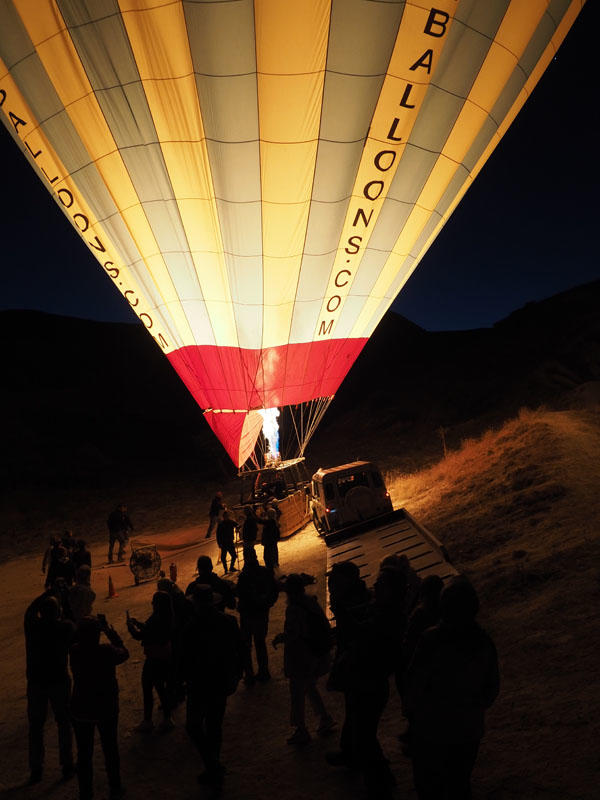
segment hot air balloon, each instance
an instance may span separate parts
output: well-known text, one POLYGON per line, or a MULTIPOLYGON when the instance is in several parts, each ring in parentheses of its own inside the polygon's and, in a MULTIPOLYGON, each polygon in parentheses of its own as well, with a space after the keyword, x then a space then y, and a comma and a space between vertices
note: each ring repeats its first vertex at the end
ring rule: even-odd
POLYGON ((0 8, 0 117, 59 206, 184 381, 237 467, 245 464, 265 437, 274 452, 276 433, 261 434, 263 423, 281 412, 297 432, 300 454, 352 363, 525 102, 584 4, 579 0, 435 0, 420 2, 353 0, 234 0, 4 0, 0 8))

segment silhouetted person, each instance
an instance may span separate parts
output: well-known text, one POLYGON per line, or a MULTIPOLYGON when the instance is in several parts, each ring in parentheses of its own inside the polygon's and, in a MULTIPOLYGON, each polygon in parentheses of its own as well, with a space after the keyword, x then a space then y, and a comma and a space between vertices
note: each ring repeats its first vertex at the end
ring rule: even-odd
POLYGON ((182 633, 193 612, 192 604, 185 596, 179 586, 168 578, 164 577, 157 580, 157 591, 168 593, 171 599, 173 611, 173 620, 171 644, 174 669, 171 672, 170 699, 174 707, 184 699, 185 693, 182 682, 179 678, 176 666, 180 663, 182 633))
POLYGON ((330 607, 335 620, 335 633, 336 649, 338 653, 343 653, 349 643, 354 639, 357 625, 365 618, 371 595, 360 575, 359 567, 353 562, 349 560, 334 564, 328 575, 328 585, 330 597, 330 607))
POLYGON ((49 564, 46 582, 46 587, 54 587, 57 581, 63 580, 67 587, 71 586, 75 579, 75 569, 66 548, 61 543, 55 547, 54 553, 49 564))
POLYGON ((74 632, 74 625, 69 621, 60 619, 60 607, 56 598, 48 594, 44 594, 34 600, 25 613, 24 622, 26 650, 27 702, 29 730, 29 748, 30 784, 39 782, 42 778, 44 759, 44 728, 49 702, 58 727, 59 755, 64 780, 74 775, 72 748, 72 735, 69 708, 71 683, 67 668, 68 652, 74 632))
POLYGON ((91 553, 87 548, 85 540, 79 539, 76 543, 71 555, 71 559, 76 570, 80 567, 86 565, 91 569, 92 565, 91 553))
POLYGON ((86 617, 81 621, 77 633, 77 642, 71 647, 70 660, 74 683, 71 710, 78 755, 77 766, 80 800, 90 800, 93 795, 93 764, 94 732, 97 727, 103 751, 110 792, 110 800, 116 800, 123 795, 120 774, 120 763, 118 745, 118 718, 119 708, 116 666, 129 659, 129 653, 117 632, 109 626, 104 618, 86 617), (108 643, 99 643, 102 631, 108 639, 108 643))
MULTIPOLYGON (((424 631, 440 622, 440 596, 443 589, 443 581, 438 575, 430 575, 422 580, 419 592, 419 600, 408 621, 402 651, 402 660, 400 666, 396 669, 395 682, 399 695, 403 696, 403 685, 404 675, 413 655, 419 640, 424 631)), ((400 737, 404 744, 403 753, 410 756, 410 715, 404 706, 403 711, 408 721, 408 728, 400 737)))
POLYGON ((209 525, 205 536, 208 538, 211 536, 212 532, 217 525, 225 508, 222 498, 223 496, 221 491, 217 491, 211 502, 209 509, 209 525))
POLYGON ((58 558, 58 549, 62 544, 60 538, 61 537, 53 536, 50 539, 49 545, 44 554, 42 564, 42 573, 46 574, 45 587, 48 588, 50 584, 48 579, 52 576, 50 571, 53 563, 58 558))
POLYGON ((397 673, 401 671, 403 666, 404 644, 407 627, 407 619, 405 611, 406 603, 406 581, 402 572, 393 568, 382 566, 379 571, 373 590, 375 603, 373 608, 374 620, 387 640, 391 671, 397 673))
POLYGON ((280 532, 276 510, 272 508, 268 508, 265 518, 257 518, 257 523, 263 526, 261 540, 263 547, 263 557, 265 565, 268 569, 272 570, 279 565, 278 550, 278 542, 280 538, 280 532))
POLYGON ((69 615, 75 624, 78 624, 82 618, 91 615, 96 596, 95 592, 91 588, 91 569, 86 563, 78 568, 76 573, 75 584, 69 588, 67 598, 69 615))
POLYGON ((496 649, 489 635, 479 627, 475 620, 480 605, 475 590, 464 577, 453 579, 441 596, 441 623, 422 634, 406 674, 404 702, 410 716, 411 749, 415 787, 420 800, 468 800, 471 796, 470 778, 484 730, 485 711, 492 705, 499 692, 499 675, 496 649))
POLYGON ((127 627, 131 636, 142 643, 145 659, 141 678, 143 697, 143 720, 137 728, 138 732, 151 732, 154 728, 152 719, 153 705, 153 693, 155 689, 161 703, 163 718, 158 730, 164 732, 174 728, 171 717, 172 705, 171 690, 173 685, 172 674, 173 667, 172 656, 173 609, 170 595, 166 592, 158 591, 152 597, 153 614, 143 623, 133 618, 127 618, 127 627))
POLYGON ((219 577, 213 570, 213 566, 211 558, 205 555, 200 555, 197 560, 197 565, 198 577, 188 585, 185 592, 185 596, 190 600, 195 585, 210 585, 214 593, 219 595, 220 599, 218 605, 218 610, 223 611, 227 608, 233 610, 236 606, 236 601, 233 587, 230 582, 219 577))
POLYGON ((390 594, 396 602, 396 590, 391 592, 387 581, 377 581, 375 588, 375 602, 360 576, 358 566, 349 560, 334 565, 329 575, 329 586, 331 607, 336 619, 336 638, 337 650, 327 687, 344 692, 345 717, 340 742, 340 751, 326 754, 326 759, 332 766, 343 765, 363 771, 366 787, 371 798, 386 798, 391 790, 393 779, 377 738, 378 724, 389 695, 389 676, 392 671, 403 629, 401 619, 396 623, 388 608, 390 594))
POLYGON ((221 559, 225 573, 237 571, 234 565, 237 559, 237 555, 234 542, 237 525, 233 519, 231 519, 229 512, 224 511, 220 522, 218 522, 216 536, 217 544, 220 549, 221 559), (227 555, 229 555, 231 560, 228 569, 227 560, 227 555))
POLYGON ((381 563, 380 568, 384 567, 389 568, 396 569, 403 575, 406 585, 405 615, 408 618, 417 604, 419 597, 421 579, 411 565, 406 555, 391 555, 384 558, 381 563))
POLYGON ((178 585, 169 578, 165 577, 160 577, 157 582, 157 591, 165 592, 169 594, 172 602, 174 618, 174 627, 182 626, 188 620, 191 615, 191 607, 183 592, 178 585))
POLYGON ((279 642, 284 642, 284 672, 289 681, 291 707, 290 720, 295 731, 287 740, 288 744, 303 745, 310 741, 311 737, 306 726, 305 713, 305 701, 307 696, 319 720, 318 733, 327 734, 334 728, 334 721, 327 711, 317 685, 318 677, 325 674, 329 667, 329 655, 332 644, 332 634, 327 618, 316 597, 305 594, 305 582, 299 574, 290 574, 282 587, 287 595, 287 603, 284 627, 284 631, 276 636, 272 641, 274 648, 279 642))
POLYGON ((266 641, 270 610, 277 600, 279 590, 272 571, 260 565, 253 548, 246 553, 244 566, 238 578, 236 589, 240 619, 240 630, 243 647, 243 656, 244 682, 251 686, 256 680, 265 681, 270 679, 266 641), (253 641, 256 654, 257 672, 255 676, 252 660, 252 645, 253 641))
POLYGON ((244 509, 245 518, 243 523, 241 536, 243 544, 243 550, 244 558, 245 560, 247 551, 252 550, 253 552, 258 536, 258 524, 256 515, 253 508, 247 505, 244 509))
POLYGON ((209 585, 195 584, 191 595, 195 613, 183 632, 181 669, 187 688, 187 707, 186 728, 190 738, 197 748, 204 762, 205 770, 198 778, 200 783, 218 788, 222 783, 225 770, 220 760, 222 737, 222 727, 228 696, 234 693, 242 673, 242 659, 239 629, 235 618, 217 610, 214 603, 217 599, 209 585))
POLYGON ((118 542, 118 552, 117 557, 118 561, 123 561, 126 543, 129 536, 129 532, 135 530, 127 513, 127 506, 121 502, 117 507, 108 517, 107 522, 109 533, 108 563, 113 562, 113 551, 115 543, 118 542))
POLYGON ((65 530, 62 535, 61 540, 62 545, 66 548, 70 556, 71 556, 76 546, 76 541, 71 530, 65 530))
POLYGON ((404 663, 406 668, 412 657, 418 642, 425 630, 439 623, 441 612, 440 598, 443 588, 443 581, 438 575, 428 575, 421 583, 418 602, 409 618, 404 641, 404 663))
MULTIPOLYGON (((402 643, 406 622, 404 611, 405 585, 401 572, 383 567, 380 571, 374 585, 373 599, 356 606, 348 606, 342 662, 345 666, 344 696, 346 716, 342 733, 341 748, 345 762, 362 771, 369 799, 380 800, 390 797, 395 782, 378 740, 378 725, 389 696, 389 677, 400 664, 402 643)), ((340 601, 336 596, 336 608, 340 601)))

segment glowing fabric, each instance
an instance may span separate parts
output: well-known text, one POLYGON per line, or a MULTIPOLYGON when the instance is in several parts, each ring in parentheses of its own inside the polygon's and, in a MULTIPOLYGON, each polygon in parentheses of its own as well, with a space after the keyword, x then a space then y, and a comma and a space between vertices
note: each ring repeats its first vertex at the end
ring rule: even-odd
POLYGON ((56 200, 187 385, 238 466, 249 456, 261 428, 257 409, 297 404, 334 394, 362 347, 503 135, 548 64, 583 4, 580 0, 440 0, 433 2, 371 2, 367 0, 236 0, 3 0, 0 10, 0 116, 56 200))

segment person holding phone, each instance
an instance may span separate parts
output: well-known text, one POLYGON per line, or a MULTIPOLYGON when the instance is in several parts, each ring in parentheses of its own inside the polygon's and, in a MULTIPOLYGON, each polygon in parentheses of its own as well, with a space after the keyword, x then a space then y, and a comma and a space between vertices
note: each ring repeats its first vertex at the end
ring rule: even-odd
POLYGON ((156 591, 152 599, 152 615, 143 623, 127 615, 127 627, 131 636, 142 643, 145 659, 141 677, 143 698, 143 719, 136 729, 139 733, 150 733, 154 727, 152 718, 154 701, 153 694, 155 689, 161 703, 163 719, 157 729, 162 733, 169 731, 174 727, 171 716, 173 704, 172 692, 173 678, 172 648, 173 624, 173 608, 170 595, 163 591, 156 591))

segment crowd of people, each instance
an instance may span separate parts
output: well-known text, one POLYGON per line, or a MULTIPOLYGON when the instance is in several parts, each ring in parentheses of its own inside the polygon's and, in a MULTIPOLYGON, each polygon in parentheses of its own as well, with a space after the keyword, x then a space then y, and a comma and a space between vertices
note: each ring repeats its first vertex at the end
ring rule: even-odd
POLYGON ((263 558, 266 567, 272 570, 279 566, 278 543, 280 539, 280 523, 281 511, 274 497, 270 496, 261 504, 246 505, 243 509, 244 518, 242 524, 238 524, 233 515, 224 504, 222 492, 218 491, 212 500, 209 509, 209 524, 205 537, 210 538, 214 529, 216 532, 216 539, 224 572, 236 572, 237 551, 235 545, 236 534, 239 534, 243 547, 244 559, 249 551, 253 552, 259 538, 259 527, 261 531, 260 540, 263 548, 263 558))
MULTIPOLYGON (((493 641, 476 622, 479 603, 474 587, 462 576, 445 585, 434 574, 421 581, 405 557, 386 556, 372 588, 367 587, 354 561, 337 562, 327 575, 333 626, 309 587, 315 578, 304 573, 277 577, 277 554, 264 549, 264 566, 259 563, 255 547, 259 524, 267 532, 276 515, 258 516, 248 508, 242 528, 243 566, 236 569, 237 554, 228 547, 230 534, 227 511, 221 507, 215 525, 220 548, 225 572, 236 572, 235 580, 216 575, 211 558, 202 554, 197 561, 197 576, 183 591, 174 580, 160 576, 148 618, 141 621, 127 615, 127 632, 143 646, 144 662, 141 672, 143 715, 137 729, 142 735, 154 730, 154 694, 159 698, 161 718, 156 730, 165 733, 174 728, 173 711, 185 702, 187 734, 201 756, 204 768, 197 781, 218 794, 224 783, 226 770, 221 757, 222 730, 228 699, 242 682, 248 687, 270 680, 268 632, 270 612, 282 592, 286 598, 285 622, 270 644, 274 648, 282 644, 284 673, 289 683, 291 736, 286 740, 291 747, 305 747, 312 738, 306 718, 307 698, 318 720, 317 736, 332 736, 339 726, 339 748, 325 754, 329 766, 355 770, 361 775, 368 797, 379 800, 393 796, 395 779, 378 738, 379 723, 393 685, 400 696, 407 728, 400 735, 402 751, 411 760, 415 787, 420 800, 470 798, 470 778, 483 732, 484 715, 500 690, 497 657, 493 641), (344 716, 337 723, 327 706, 332 706, 319 681, 330 691, 343 695, 344 716)), ((102 614, 93 614, 94 594, 89 584, 91 557, 82 541, 70 546, 68 535, 52 543, 44 558, 47 590, 30 605, 25 614, 30 783, 38 783, 43 776, 45 720, 49 703, 58 727, 59 755, 64 781, 77 775, 80 799, 87 800, 93 796, 92 760, 95 728, 99 733, 112 800, 122 797, 118 740, 118 686, 116 668, 129 658, 128 647, 102 614), (76 763, 71 742, 74 733, 77 751, 76 763)))

